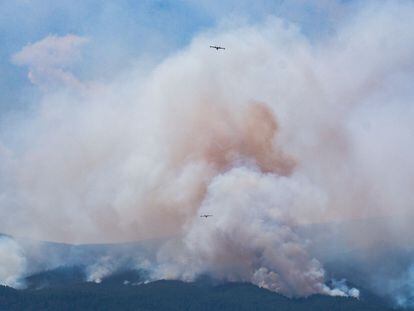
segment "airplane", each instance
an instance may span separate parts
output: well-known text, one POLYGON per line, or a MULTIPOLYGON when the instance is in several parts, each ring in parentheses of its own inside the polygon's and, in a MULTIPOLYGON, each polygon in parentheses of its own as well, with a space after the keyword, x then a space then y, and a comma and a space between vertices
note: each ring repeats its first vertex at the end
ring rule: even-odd
POLYGON ((210 48, 213 48, 217 50, 218 51, 220 49, 225 50, 225 48, 220 46, 214 46, 210 45, 210 48))
POLYGON ((212 215, 207 214, 203 214, 199 216, 201 217, 205 217, 206 218, 214 216, 212 215))

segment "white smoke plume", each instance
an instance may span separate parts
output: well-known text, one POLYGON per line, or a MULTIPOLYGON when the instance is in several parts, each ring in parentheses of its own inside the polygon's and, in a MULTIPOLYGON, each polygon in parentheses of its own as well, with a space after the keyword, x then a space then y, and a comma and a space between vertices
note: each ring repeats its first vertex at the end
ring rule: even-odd
POLYGON ((116 261, 111 257, 106 256, 99 259, 95 264, 88 266, 87 271, 87 281, 90 282, 101 283, 103 278, 104 278, 112 274, 116 269, 118 262, 116 261))
POLYGON ((295 220, 290 218, 289 211, 309 200, 314 200, 317 195, 309 184, 299 176, 284 177, 269 173, 264 175, 258 168, 243 165, 243 168, 235 168, 214 178, 209 186, 205 200, 200 208, 200 213, 212 213, 217 220, 196 218, 189 226, 183 239, 183 253, 170 252, 173 245, 169 245, 159 253, 159 259, 169 278, 193 279, 200 273, 231 281, 249 281, 268 289, 288 295, 298 296, 319 293, 336 294, 324 284, 325 274, 319 262, 308 255, 306 248, 306 241, 301 240, 295 232, 295 220))
POLYGON ((13 55, 12 60, 16 65, 25 66, 29 67, 28 77, 32 83, 38 85, 43 88, 48 88, 54 85, 58 85, 63 84, 72 86, 80 86, 80 83, 74 75, 69 70, 71 65, 80 58, 80 48, 87 42, 86 38, 81 37, 71 34, 61 37, 50 35, 39 41, 26 46, 19 52, 13 55))
POLYGON ((18 288, 24 286, 21 279, 26 270, 26 260, 23 249, 12 239, 1 235, 0 240, 0 285, 4 285, 13 287, 18 288))
MULTIPOLYGON (((168 240, 158 251, 153 273, 155 278, 177 278, 191 280, 204 273, 221 279, 247 281, 290 296, 304 296, 316 293, 357 296, 357 289, 331 288, 326 285, 327 277, 321 262, 310 250, 312 237, 298 235, 298 227, 307 224, 383 216, 402 216, 407 223, 412 219, 411 190, 414 185, 414 151, 412 140, 414 114, 412 80, 414 76, 414 40, 413 23, 414 5, 407 1, 362 4, 326 37, 311 40, 294 24, 276 17, 255 25, 224 25, 197 36, 187 48, 171 56, 150 70, 134 68, 106 83, 89 83, 81 88, 68 84, 63 88, 46 91, 33 114, 13 126, 13 136, 2 142, 2 147, 0 210, 8 218, 0 220, 0 228, 7 233, 68 242, 110 242, 162 238, 168 240), (213 42, 222 42, 227 50, 218 52, 207 47, 213 42), (202 213, 214 214, 210 219, 200 219, 202 213)), ((375 247, 383 238, 374 234, 355 235, 351 230, 348 235, 353 247, 375 247)), ((14 56, 15 62, 33 68, 22 56, 52 39, 25 48, 14 56)), ((386 223, 387 229, 398 234, 406 224, 400 217, 386 223)), ((76 39, 76 48, 84 41, 76 39)), ((53 37, 56 42, 65 39, 53 37)), ((54 68, 50 78, 55 79, 54 68)))

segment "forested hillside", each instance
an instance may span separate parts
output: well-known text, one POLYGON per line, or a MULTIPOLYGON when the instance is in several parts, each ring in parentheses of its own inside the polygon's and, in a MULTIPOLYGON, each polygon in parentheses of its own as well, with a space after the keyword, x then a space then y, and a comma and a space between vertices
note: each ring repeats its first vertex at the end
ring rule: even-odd
POLYGON ((240 283, 231 283, 216 285, 204 282, 188 283, 177 281, 160 281, 144 284, 123 284, 113 281, 98 284, 94 283, 75 282, 36 289, 16 290, 5 286, 0 287, 0 310, 138 310, 241 310, 258 310, 299 311, 326 310, 333 311, 337 310, 346 311, 381 311, 392 310, 383 306, 381 301, 376 301, 371 298, 358 300, 351 298, 331 297, 318 295, 300 299, 290 299, 250 284, 240 283))

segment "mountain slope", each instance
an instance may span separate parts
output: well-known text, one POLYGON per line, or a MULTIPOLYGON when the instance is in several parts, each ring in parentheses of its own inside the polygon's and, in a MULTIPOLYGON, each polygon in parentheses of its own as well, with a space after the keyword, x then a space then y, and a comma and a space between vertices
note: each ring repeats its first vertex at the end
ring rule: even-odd
POLYGON ((381 306, 372 301, 368 302, 351 298, 333 297, 317 295, 300 299, 290 299, 283 296, 255 286, 250 284, 240 283, 231 283, 216 285, 203 282, 187 283, 176 281, 157 281, 148 284, 132 285, 122 285, 117 282, 104 282, 100 284, 82 282, 59 286, 40 289, 15 290, 7 287, 0 287, 0 310, 139 310, 224 310, 254 310, 302 311, 322 310, 383 311, 392 310, 381 306))

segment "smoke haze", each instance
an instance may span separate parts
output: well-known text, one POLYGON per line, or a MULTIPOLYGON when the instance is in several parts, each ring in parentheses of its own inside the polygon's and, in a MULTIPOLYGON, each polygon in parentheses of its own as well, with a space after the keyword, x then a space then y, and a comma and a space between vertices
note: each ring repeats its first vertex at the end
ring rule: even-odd
MULTIPOLYGON (((324 264, 328 250, 311 251, 315 238, 310 231, 305 236, 300 228, 315 224, 348 222, 344 247, 363 253, 381 251, 385 245, 411 247, 412 191, 414 184, 414 92, 412 86, 414 75, 414 4, 408 1, 381 1, 352 6, 352 15, 342 6, 326 8, 342 16, 325 37, 310 37, 294 22, 275 17, 254 23, 232 20, 197 35, 189 45, 150 68, 137 64, 107 80, 78 78, 71 70, 93 39, 71 34, 47 37, 24 47, 11 57, 14 64, 27 67, 29 80, 43 89, 40 98, 33 103, 30 112, 4 120, 0 146, 0 195, 1 231, 18 236, 73 243, 136 241, 150 239, 162 240, 150 265, 143 259, 153 279, 172 278, 191 280, 204 273, 228 281, 247 281, 289 296, 307 296, 315 293, 358 296, 358 291, 340 283, 330 286, 324 264), (385 219, 370 231, 353 230, 352 220, 378 218, 385 219), (213 43, 224 45, 226 50, 217 52, 207 47, 213 43), (209 219, 199 218, 200 214, 213 214, 209 219)), ((0 240, 0 283, 14 286, 24 270, 25 260, 14 241, 0 240), (2 256, 6 247, 12 250, 8 257, 2 256)), ((98 261, 89 280, 98 280, 112 269, 99 269, 98 261)), ((405 279, 384 280, 380 276, 374 281, 396 289, 395 282, 410 283, 405 279)), ((405 288, 398 303, 407 304, 414 291, 405 288)))
POLYGON ((20 245, 10 238, 1 236, 0 239, 0 281, 2 285, 18 288, 22 286, 19 279, 21 275, 25 272, 26 266, 26 260, 23 253, 23 250, 20 245))

